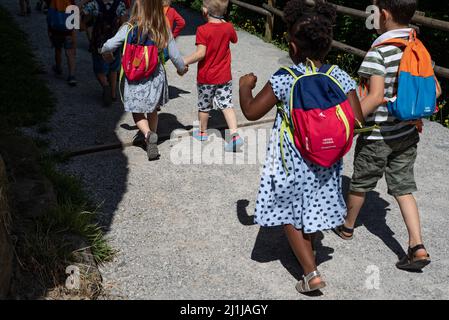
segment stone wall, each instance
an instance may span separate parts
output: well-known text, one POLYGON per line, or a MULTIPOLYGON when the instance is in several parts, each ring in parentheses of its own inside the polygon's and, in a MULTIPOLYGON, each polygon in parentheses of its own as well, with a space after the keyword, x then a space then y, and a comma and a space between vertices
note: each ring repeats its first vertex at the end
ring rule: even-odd
POLYGON ((10 216, 7 197, 7 177, 5 167, 3 160, 0 155, 0 299, 5 299, 8 293, 12 274, 13 248, 7 230, 9 222, 10 216))

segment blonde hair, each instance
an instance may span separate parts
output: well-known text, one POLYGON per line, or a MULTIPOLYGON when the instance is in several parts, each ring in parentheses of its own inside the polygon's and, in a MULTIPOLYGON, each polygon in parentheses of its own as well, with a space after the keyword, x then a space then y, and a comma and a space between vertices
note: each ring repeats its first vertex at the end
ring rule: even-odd
POLYGON ((209 13, 213 15, 220 16, 224 15, 226 13, 229 2, 229 0, 203 0, 203 7, 207 9, 209 13))
POLYGON ((136 0, 132 8, 129 23, 138 27, 138 35, 144 37, 149 36, 156 44, 158 48, 163 48, 167 47, 170 36, 170 32, 164 12, 162 0, 136 0))

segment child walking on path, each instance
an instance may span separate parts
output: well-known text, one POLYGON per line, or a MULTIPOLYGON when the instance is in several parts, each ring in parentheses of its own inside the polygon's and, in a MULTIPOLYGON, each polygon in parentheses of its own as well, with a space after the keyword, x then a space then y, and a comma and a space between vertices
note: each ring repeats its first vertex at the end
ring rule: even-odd
MULTIPOLYGON (((304 271, 303 279, 296 286, 297 290, 302 293, 318 290, 326 285, 318 271, 313 250, 313 241, 317 232, 332 229, 344 223, 346 208, 342 193, 342 164, 341 160, 329 168, 319 166, 305 159, 299 152, 291 137, 283 132, 283 113, 291 120, 290 107, 291 91, 295 78, 283 68, 273 75, 258 95, 253 98, 252 91, 256 85, 257 79, 252 73, 240 78, 240 101, 243 112, 247 119, 254 121, 259 119, 269 112, 273 107, 279 104, 281 109, 277 114, 268 148, 266 162, 263 170, 259 192, 256 204, 255 221, 263 227, 283 226, 291 247, 304 271), (284 169, 288 168, 289 173, 284 169)), ((322 65, 331 47, 333 32, 332 26, 336 18, 336 12, 332 6, 319 0, 314 7, 308 7, 305 0, 290 0, 284 9, 287 26, 290 55, 295 65, 290 68, 294 73, 306 74, 308 66, 305 61, 310 60, 319 68, 319 72, 326 72, 329 66, 322 65)), ((358 99, 355 91, 356 84, 347 73, 335 66, 330 75, 335 81, 339 82, 358 120, 363 120, 358 99)))
MULTIPOLYGON (((109 54, 124 45, 130 38, 135 39, 135 42, 144 44, 150 42, 156 44, 160 57, 165 47, 169 48, 170 59, 178 70, 178 74, 183 75, 187 70, 179 51, 167 25, 161 0, 136 0, 132 10, 129 22, 120 28, 116 35, 105 43, 101 51, 107 59, 109 54)), ((164 67, 160 59, 159 59, 153 73, 149 77, 136 81, 128 80, 125 76, 124 91, 124 107, 126 112, 132 112, 135 123, 144 136, 147 144, 147 154, 149 160, 155 160, 159 158, 159 153, 157 145, 158 139, 157 133, 158 119, 157 108, 165 105, 169 99, 167 79, 164 67)), ((134 65, 137 60, 130 62, 134 65)), ((145 59, 141 59, 143 64, 145 59)))
POLYGON ((197 83, 198 91, 198 114, 200 125, 199 130, 195 130, 193 134, 194 138, 200 141, 208 141, 208 136, 207 132, 209 116, 209 112, 215 107, 221 109, 226 120, 229 130, 225 147, 225 151, 234 152, 238 150, 243 144, 243 140, 237 132, 237 121, 236 116, 232 102, 232 84, 230 43, 237 43, 238 40, 237 35, 232 24, 225 21, 223 16, 226 12, 229 0, 204 0, 202 9, 203 15, 208 22, 197 29, 196 39, 197 51, 184 59, 185 64, 188 65, 199 62, 198 67, 197 83))
MULTIPOLYGON (((414 176, 414 165, 417 155, 417 145, 419 141, 419 135, 415 125, 408 122, 400 121, 391 115, 384 101, 390 101, 396 96, 398 85, 398 70, 403 54, 401 47, 393 45, 380 45, 385 41, 393 38, 408 39, 412 30, 409 25, 417 7, 416 0, 378 0, 374 2, 381 10, 379 31, 382 35, 376 40, 366 56, 358 73, 364 80, 369 82, 369 93, 361 102, 363 112, 367 119, 367 125, 377 125, 381 128, 368 133, 362 134, 357 141, 354 162, 354 171, 350 187, 350 193, 348 197, 348 214, 344 225, 336 229, 336 233, 344 239, 349 240, 353 238, 355 222, 364 203, 366 193, 373 190, 381 178, 385 174, 388 187, 388 193, 394 197, 398 203, 409 234, 408 254, 396 264, 398 268, 408 270, 420 270, 430 263, 430 258, 423 244, 419 214, 417 204, 413 194, 417 189, 414 176)), ((410 95, 417 94, 410 91, 410 95)))
POLYGON ((168 20, 173 36, 176 39, 184 28, 186 24, 186 23, 183 17, 172 7, 171 6, 171 0, 163 0, 164 11, 168 20))
POLYGON ((72 30, 67 29, 65 21, 59 17, 66 15, 65 11, 67 7, 75 4, 74 0, 51 0, 49 3, 49 10, 47 14, 47 20, 48 32, 51 43, 55 51, 55 63, 52 68, 55 74, 59 76, 63 74, 62 61, 62 50, 64 49, 67 60, 68 70, 68 74, 67 81, 70 86, 76 86, 77 82, 75 78, 76 52, 76 34, 74 29, 72 30))
MULTIPOLYGON (((184 28, 186 23, 185 22, 184 18, 172 7, 171 6, 171 0, 163 0, 164 12, 166 16, 167 22, 169 23, 170 29, 174 38, 176 39, 184 28)), ((167 61, 169 60, 168 49, 164 49, 164 60, 167 61)))
POLYGON ((110 59, 112 62, 106 62, 102 57, 100 52, 105 42, 116 34, 120 27, 126 20, 126 8, 125 3, 121 0, 93 0, 83 6, 83 14, 86 19, 93 19, 94 23, 90 43, 90 51, 92 52, 93 70, 97 79, 101 86, 103 91, 103 106, 107 107, 111 105, 113 101, 116 101, 117 88, 117 80, 121 59, 121 54, 119 49, 112 53, 110 59))

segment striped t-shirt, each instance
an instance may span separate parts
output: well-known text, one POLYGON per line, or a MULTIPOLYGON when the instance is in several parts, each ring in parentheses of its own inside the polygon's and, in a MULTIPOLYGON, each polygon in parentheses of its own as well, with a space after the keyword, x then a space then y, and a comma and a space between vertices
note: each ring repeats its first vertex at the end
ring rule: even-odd
MULTIPOLYGON (((403 53, 402 49, 393 45, 385 45, 371 48, 367 54, 358 72, 363 79, 368 80, 375 75, 385 77, 385 99, 388 101, 395 97, 397 93, 398 83, 398 72, 403 53)), ((390 114, 386 105, 380 105, 375 112, 367 117, 366 122, 366 126, 373 126, 376 124, 381 128, 364 134, 364 138, 370 140, 385 140, 398 139, 414 132, 416 127, 405 122, 401 122, 390 114)))

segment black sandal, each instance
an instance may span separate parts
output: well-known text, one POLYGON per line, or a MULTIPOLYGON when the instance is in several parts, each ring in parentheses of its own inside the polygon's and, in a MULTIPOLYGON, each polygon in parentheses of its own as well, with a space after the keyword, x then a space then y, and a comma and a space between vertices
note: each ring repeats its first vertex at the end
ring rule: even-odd
POLYGON ((338 236, 344 240, 351 240, 353 239, 354 229, 352 228, 347 228, 344 224, 332 230, 338 235, 338 236), (350 236, 344 235, 346 234, 350 234, 350 236))
POLYGON ((420 271, 425 267, 431 263, 430 255, 428 253, 426 257, 422 258, 417 258, 415 255, 418 250, 425 250, 427 251, 423 244, 420 244, 412 248, 408 247, 408 254, 401 259, 396 265, 398 269, 409 271, 420 271))

